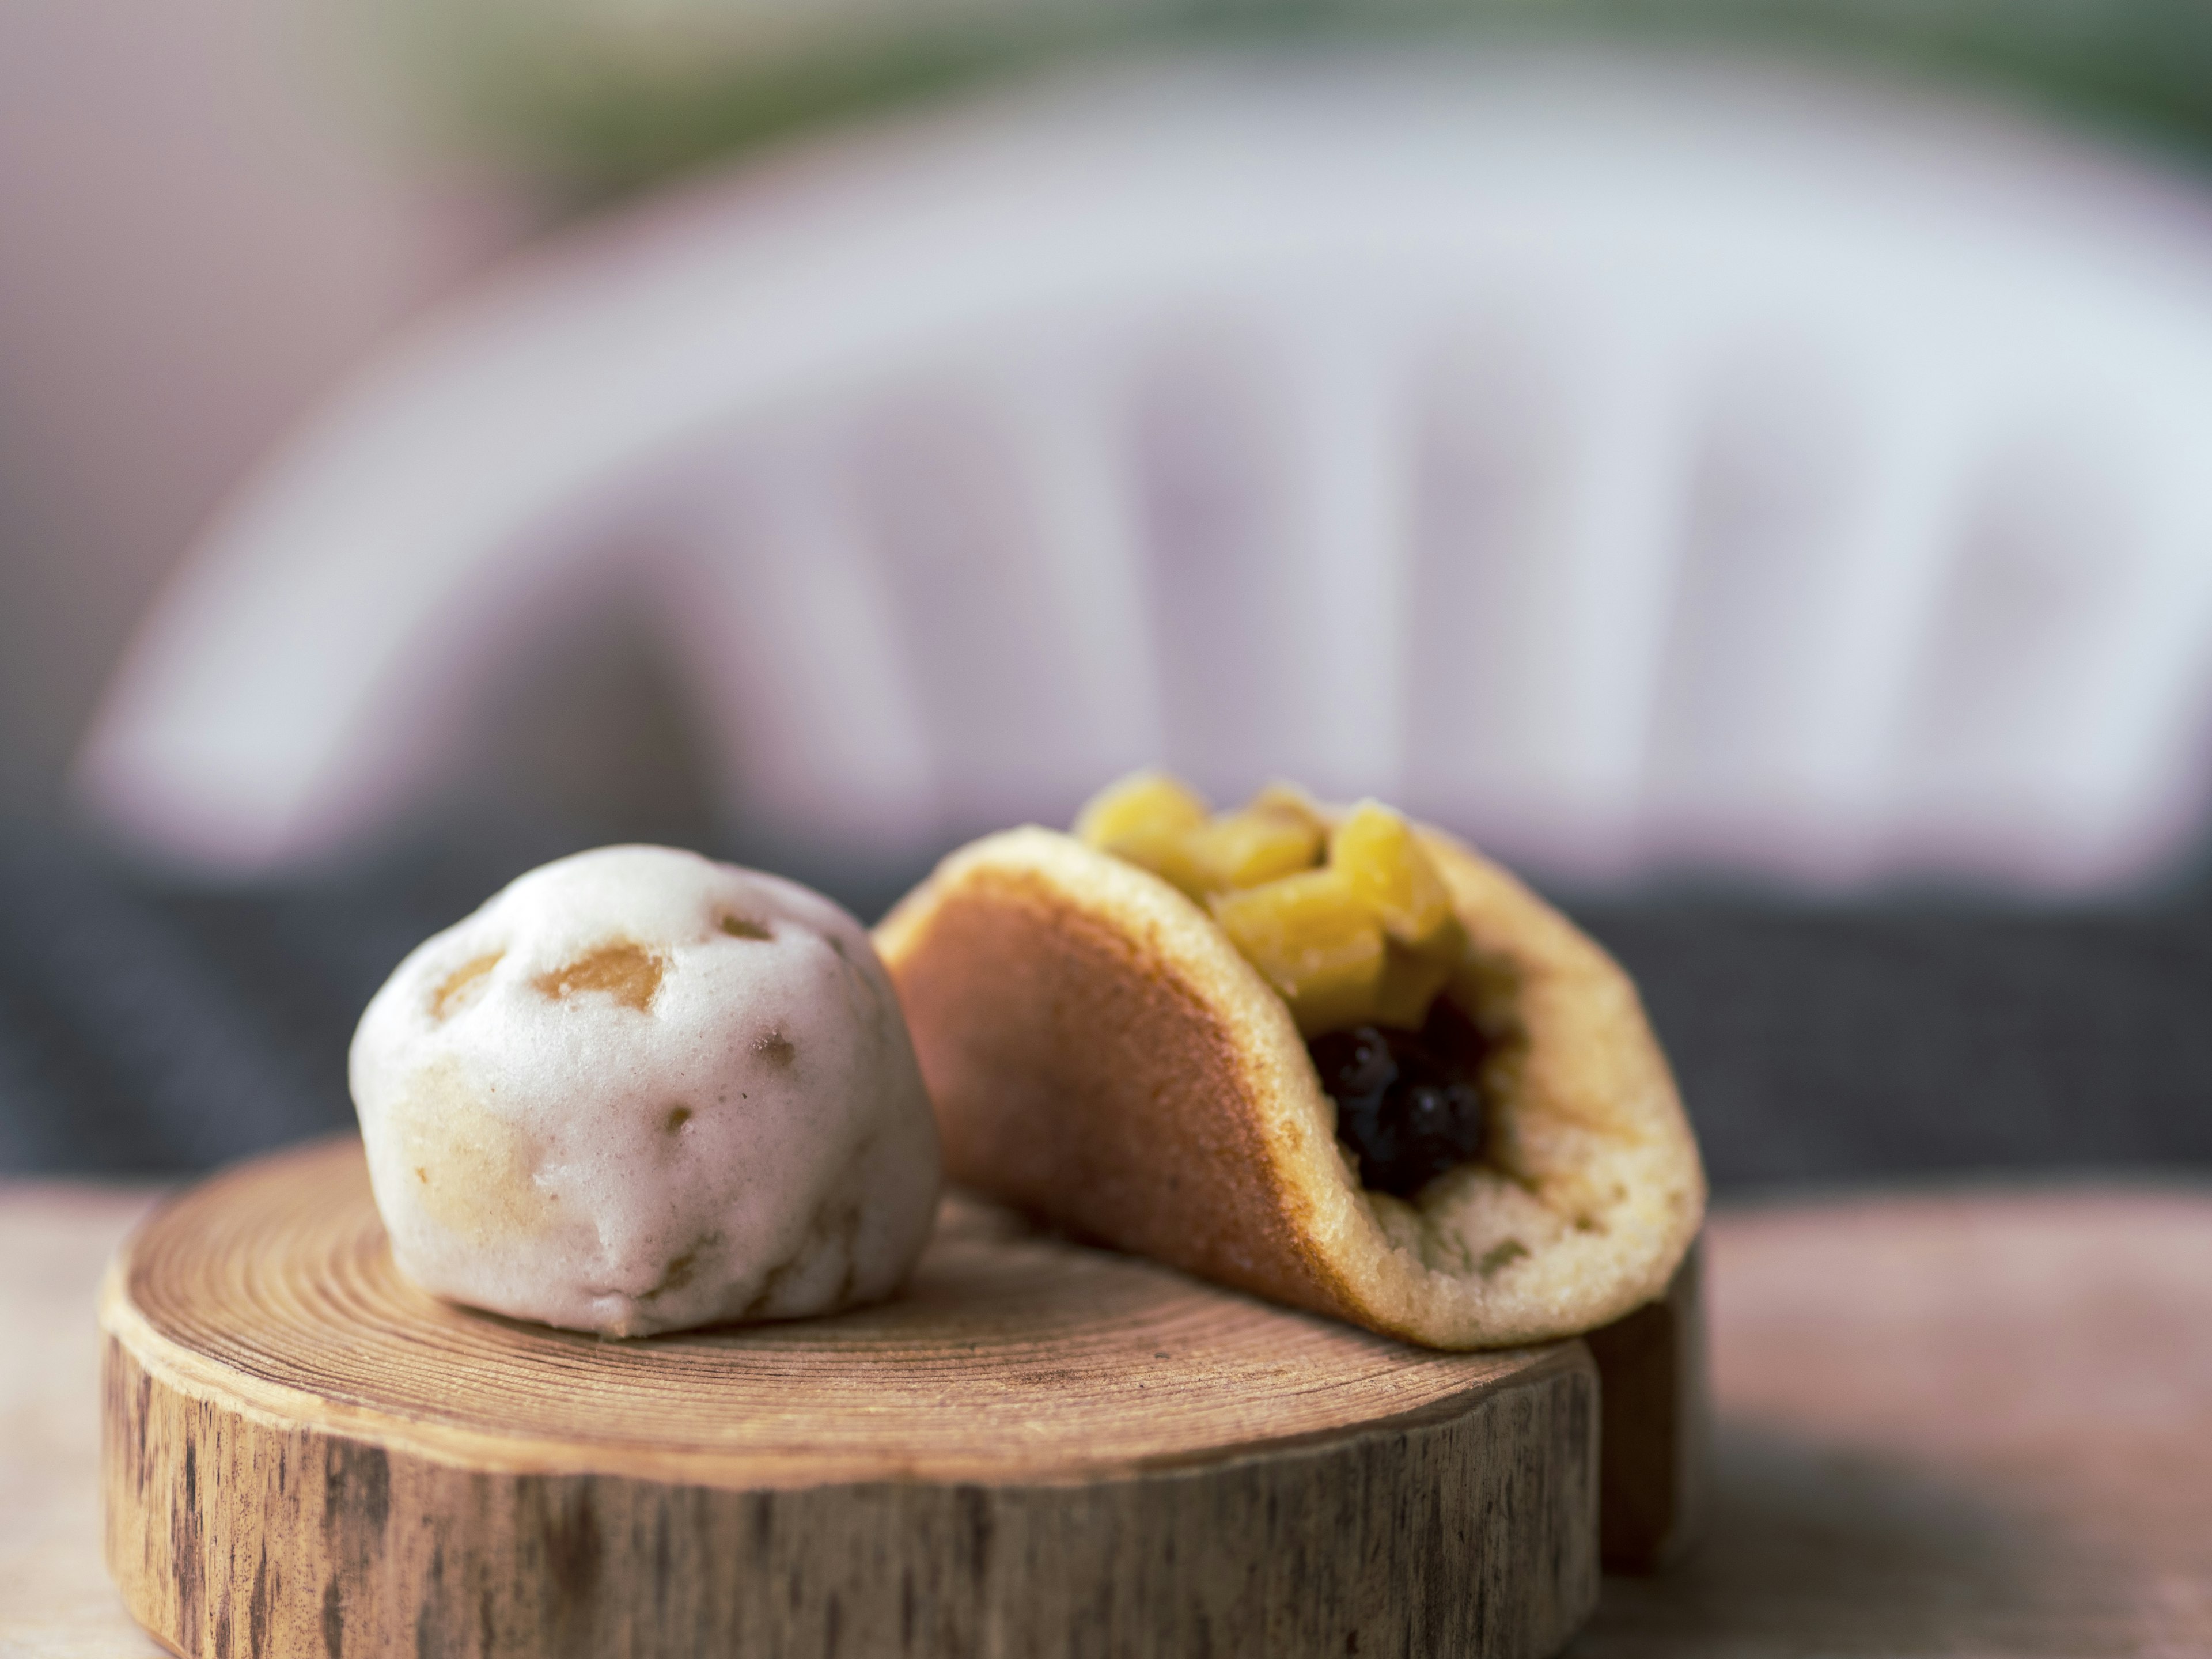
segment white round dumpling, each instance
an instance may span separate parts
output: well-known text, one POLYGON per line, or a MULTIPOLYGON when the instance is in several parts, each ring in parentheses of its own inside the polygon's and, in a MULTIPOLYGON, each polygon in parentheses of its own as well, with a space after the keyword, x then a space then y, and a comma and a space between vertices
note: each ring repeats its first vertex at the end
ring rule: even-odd
POLYGON ((933 1221, 939 1180, 939 1144, 929 1102, 896 995, 863 928, 839 907, 796 884, 672 849, 631 845, 575 854, 523 875, 471 916, 414 950, 368 1005, 349 1051, 349 1073, 377 1201, 400 1270, 432 1293, 505 1315, 627 1337, 720 1322, 811 1316, 882 1298, 897 1288, 921 1249, 933 1221))

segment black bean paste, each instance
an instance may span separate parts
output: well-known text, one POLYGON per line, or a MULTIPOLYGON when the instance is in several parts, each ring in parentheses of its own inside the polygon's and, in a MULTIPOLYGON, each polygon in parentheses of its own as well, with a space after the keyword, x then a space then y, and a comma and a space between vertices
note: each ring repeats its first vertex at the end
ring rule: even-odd
POLYGON ((1316 1037, 1308 1046, 1324 1089, 1337 1103, 1337 1136, 1357 1159, 1362 1186, 1409 1200, 1437 1176, 1459 1164, 1479 1158, 1485 1145, 1488 1117, 1480 1076, 1486 1049, 1482 1036, 1463 1014, 1439 996, 1419 1031, 1367 1024, 1316 1037))

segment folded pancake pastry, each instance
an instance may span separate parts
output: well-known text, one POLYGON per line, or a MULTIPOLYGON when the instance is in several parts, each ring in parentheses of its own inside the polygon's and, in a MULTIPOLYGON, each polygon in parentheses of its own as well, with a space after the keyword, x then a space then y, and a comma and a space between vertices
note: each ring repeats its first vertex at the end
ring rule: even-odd
POLYGON ((1700 1226, 1705 1189, 1696 1145, 1632 984, 1602 951, 1512 877, 1454 840, 1375 805, 1330 809, 1277 786, 1240 812, 1218 816, 1171 780, 1143 774, 1102 794, 1069 836, 1031 827, 988 836, 953 854, 878 927, 875 940, 897 987, 939 1121, 947 1175, 1085 1235, 1224 1284, 1437 1348, 1508 1346, 1589 1330, 1660 1296, 1700 1226))

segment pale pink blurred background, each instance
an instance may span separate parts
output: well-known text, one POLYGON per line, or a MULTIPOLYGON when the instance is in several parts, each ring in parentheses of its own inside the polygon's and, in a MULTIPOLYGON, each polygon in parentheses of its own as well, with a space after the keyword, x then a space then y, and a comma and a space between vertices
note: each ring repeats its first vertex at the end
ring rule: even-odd
MULTIPOLYGON (((1063 817, 1091 778, 1164 758, 1233 793, 1273 770, 1407 799, 1547 875, 1589 886, 1690 869, 1845 890, 1928 876, 2075 893, 2139 884, 2188 857, 2204 797, 2203 541, 2212 526, 2172 458, 2211 416, 2175 398, 2212 309, 2212 239, 2199 185, 2169 162, 1991 99, 1813 59, 1577 48, 1401 52, 1390 34, 1231 52, 1154 39, 1123 65, 1079 31, 1032 94, 1035 52, 920 100, 853 93, 931 64, 939 13, 775 20, 734 0, 637 16, 580 1, 535 28, 493 0, 443 15, 404 6, 63 7, 31 0, 0 21, 0 546, 6 547, 1 775, 17 817, 76 816, 168 864, 251 878, 359 855, 440 811, 586 805, 574 834, 689 830, 896 867, 1002 817, 1063 817), (856 515, 851 580, 884 584, 889 620, 778 576, 825 556, 761 513, 856 515), (981 595, 1073 559, 1105 604, 1052 619, 981 595), (1073 430, 1090 483, 1044 481, 1003 439, 1044 415, 1073 430), (816 469, 808 501, 767 507, 706 479, 816 469), (665 356, 592 436, 583 421, 657 329, 665 356), (1105 343, 1059 368, 1018 339, 1021 316, 1105 343), (951 411, 895 504, 867 475, 951 411), (1198 532, 1157 516, 1164 490, 1244 521, 1198 532), (1084 207, 1038 230, 1072 190, 1121 227, 1086 253, 1084 207), (1391 258, 1449 267, 1437 294, 1407 298, 1391 258), (1462 605, 1473 679, 1434 666, 1462 605), (750 661, 809 640, 782 668, 732 678, 721 639, 750 661), (661 794, 659 817, 588 809, 661 794), (1426 252, 1425 219, 1473 228, 1426 252), (1037 664, 991 656, 1034 629, 1037 664)), ((1036 21, 1013 3, 988 10, 1009 44, 1036 21)))
POLYGON ((0 9, 0 794, 15 813, 52 811, 70 753, 131 630, 183 549, 284 428, 400 321, 526 236, 543 216, 532 187, 428 149, 409 129, 355 35, 358 16, 282 0, 18 0, 0 9))
MULTIPOLYGON (((505 5, 65 7, 30 0, 0 22, 0 545, 6 549, 0 779, 19 818, 75 815, 165 862, 234 877, 283 873, 386 844, 463 784, 526 817, 540 794, 708 803, 723 834, 896 866, 1001 817, 1063 817, 1090 778, 1164 758, 1231 793, 1275 770, 1407 799, 1547 874, 1587 886, 1689 869, 1844 890, 1930 876, 2064 892, 2115 890, 2179 867, 2203 808, 2212 624, 2200 623, 2211 523, 2178 461, 2211 416, 2176 392, 2212 319, 2212 217, 2185 169, 1991 97, 1783 51, 1722 7, 1691 52, 1404 46, 1392 31, 1236 46, 1146 35, 1138 63, 1112 61, 1174 4, 1043 21, 1020 3, 824 17, 710 0, 636 15, 582 0, 539 16, 505 5), (828 544, 761 515, 854 517, 845 565, 880 601, 782 580, 828 544), (1092 597, 1058 622, 1003 592, 1079 565, 1092 597), (780 507, 705 481, 797 467, 820 483, 780 507), (1059 367, 1017 338, 1024 317, 1106 343, 1059 367), (1057 460, 1006 442, 1039 418, 1087 428, 1057 460), (1237 519, 1198 532, 1157 516, 1164 489, 1237 519), (935 425, 896 503, 868 476, 935 425), (1088 252, 1083 206, 1039 230, 1073 191, 1121 227, 1088 252), (726 665, 750 624, 749 660, 810 641, 772 675, 726 665), (1474 676, 1437 678, 1457 606, 1474 676), (1444 287, 1409 299, 1397 277, 1442 259, 1444 287), (582 428, 619 380, 626 414, 582 428), (1424 220, 1474 228, 1429 250, 1424 220), (656 329, 666 366, 629 373, 656 329), (1714 55, 1735 27, 1762 56, 1714 55), (726 185, 684 177, 735 157, 726 185)), ((1929 27, 2005 64, 2103 30, 2138 58, 2083 56, 2074 91, 2176 116, 2126 6, 2075 5, 2070 35, 1956 0, 1929 27)))

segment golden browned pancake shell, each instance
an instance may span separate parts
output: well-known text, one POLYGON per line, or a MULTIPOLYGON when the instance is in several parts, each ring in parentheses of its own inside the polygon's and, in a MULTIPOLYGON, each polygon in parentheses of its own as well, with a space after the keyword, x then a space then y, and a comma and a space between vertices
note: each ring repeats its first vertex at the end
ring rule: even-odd
POLYGON ((876 943, 897 986, 943 1133, 946 1174, 1085 1234, 1224 1284, 1439 1348, 1495 1346, 1566 1335, 1606 1322, 1660 1294, 1701 1224, 1705 1189, 1695 1143, 1632 983, 1601 950, 1504 872, 1440 833, 1422 830, 1472 942, 1467 965, 1446 992, 1492 1040, 1487 1086, 1492 1127, 1484 1160, 1446 1173, 1409 1203, 1364 1189, 1334 1133, 1334 1114, 1285 1006, 1205 911, 1162 879, 1061 834, 1031 827, 989 836, 953 854, 878 927, 876 943))

